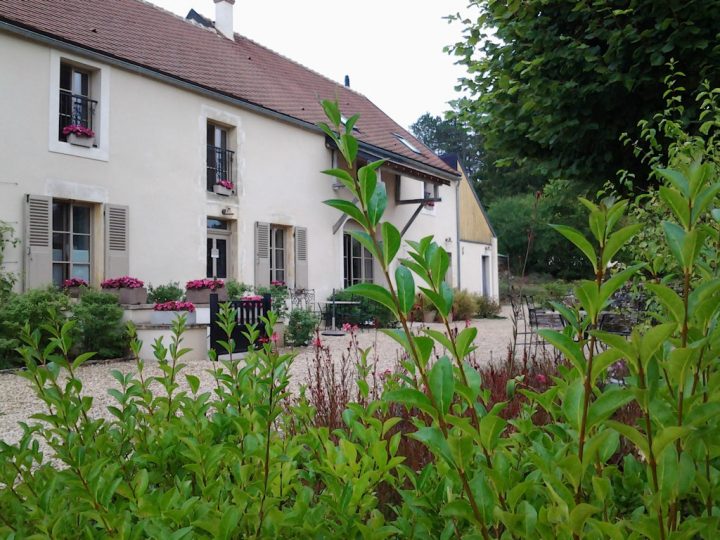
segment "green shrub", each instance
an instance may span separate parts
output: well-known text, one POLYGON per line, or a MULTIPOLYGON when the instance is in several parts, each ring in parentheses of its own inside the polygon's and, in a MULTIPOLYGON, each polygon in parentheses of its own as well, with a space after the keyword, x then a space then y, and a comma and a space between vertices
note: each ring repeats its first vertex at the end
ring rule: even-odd
POLYGON ((319 323, 319 319, 312 311, 301 309, 295 309, 290 312, 286 333, 286 340, 293 345, 305 345, 310 342, 313 334, 319 323))
POLYGON ((474 317, 477 311, 477 306, 478 296, 469 292, 466 290, 454 290, 452 312, 455 320, 468 320, 474 317))
POLYGON ((92 290, 88 290, 81 295, 78 303, 74 305, 72 317, 76 324, 74 329, 80 352, 91 351, 97 352, 95 358, 104 359, 111 359, 124 357, 128 354, 129 338, 122 321, 123 310, 118 303, 118 299, 115 295, 92 290))
POLYGON ((225 284, 229 299, 233 300, 241 298, 245 292, 254 290, 252 286, 235 280, 228 280, 225 284))
POLYGON ((268 287, 257 287, 256 292, 259 295, 271 294, 271 309, 277 314, 279 319, 282 320, 287 316, 288 309, 287 304, 288 304, 289 292, 286 285, 278 282, 272 284, 268 287))
MULTIPOLYGON (((389 309, 373 300, 366 298, 345 290, 335 292, 334 298, 339 301, 353 301, 359 303, 356 305, 336 305, 336 325, 340 326, 346 323, 363 327, 377 327, 382 328, 393 326, 397 319, 393 315, 389 309)), ((326 305, 325 322, 329 325, 332 314, 332 306, 331 302, 334 296, 330 296, 326 305)))
POLYGON ((6 301, 0 305, 0 368, 7 368, 22 365, 22 360, 13 349, 20 345, 19 337, 23 326, 27 323, 32 328, 39 328, 50 321, 50 310, 60 313, 68 311, 70 307, 70 303, 68 297, 57 289, 51 287, 43 289, 33 289, 21 294, 10 294, 6 301))
POLYGON ((496 318, 499 314, 501 310, 501 306, 496 302, 490 298, 483 296, 478 296, 476 304, 476 311, 475 316, 478 318, 496 318))
POLYGON ((181 301, 185 293, 184 289, 180 287, 179 282, 173 282, 163 285, 159 285, 156 287, 149 285, 148 290, 148 303, 163 303, 171 301, 181 301))

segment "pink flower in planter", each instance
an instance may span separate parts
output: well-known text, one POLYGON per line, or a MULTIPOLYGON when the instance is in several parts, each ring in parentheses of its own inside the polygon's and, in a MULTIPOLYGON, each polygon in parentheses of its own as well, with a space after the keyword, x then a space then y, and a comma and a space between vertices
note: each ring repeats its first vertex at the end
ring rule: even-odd
POLYGON ((285 282, 283 281, 271 281, 271 286, 279 287, 283 287, 286 286, 285 282))
POLYGON ((84 126, 72 124, 64 127, 62 132, 64 136, 68 136, 69 134, 73 134, 77 136, 90 138, 96 136, 93 130, 84 126))
POLYGON ((78 278, 74 277, 66 280, 63 283, 63 288, 78 287, 84 286, 86 287, 88 286, 88 282, 82 278, 78 278))
POLYGON ((215 290, 220 289, 224 287, 224 282, 219 279, 201 279, 197 280, 191 280, 186 283, 186 290, 197 290, 206 289, 215 290))
POLYGON ((144 286, 144 282, 136 278, 128 276, 124 276, 117 278, 113 278, 107 279, 101 282, 101 287, 105 289, 136 288, 140 288, 144 286))
POLYGON ((234 184, 230 180, 222 179, 221 179, 216 182, 216 184, 221 186, 227 189, 232 191, 234 188, 234 184))
POLYGON ((159 303, 154 305, 153 309, 156 311, 182 311, 195 312, 195 305, 191 302, 171 301, 167 301, 169 302, 159 303))
POLYGON ((262 301, 264 297, 257 295, 252 295, 248 296, 244 296, 240 298, 241 303, 242 302, 253 302, 262 301))

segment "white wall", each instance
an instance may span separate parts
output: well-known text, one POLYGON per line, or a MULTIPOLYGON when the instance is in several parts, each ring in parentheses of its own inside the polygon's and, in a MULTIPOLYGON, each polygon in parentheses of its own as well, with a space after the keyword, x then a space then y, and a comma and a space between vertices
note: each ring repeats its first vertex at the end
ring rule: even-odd
MULTIPOLYGON (((0 33, 0 101, 13 106, 5 108, 3 120, 3 143, 0 148, 0 218, 15 226, 19 239, 23 237, 24 195, 33 194, 97 203, 94 231, 102 235, 101 205, 105 203, 129 206, 130 274, 152 284, 186 281, 206 276, 206 217, 231 219, 235 231, 234 278, 247 283, 255 282, 254 229, 255 221, 308 228, 309 282, 319 300, 343 285, 342 228, 334 235, 331 228, 341 215, 321 201, 348 194, 332 190, 333 179, 319 172, 332 166, 332 152, 326 148, 323 135, 113 67, 0 33), (100 148, 86 151, 56 140, 57 104, 56 68, 61 57, 90 65, 102 77, 100 148), (206 124, 209 119, 232 127, 230 147, 236 150, 237 196, 223 197, 206 191, 206 124), (223 209, 233 215, 223 216, 223 209)), ((457 284, 455 185, 440 187, 441 202, 431 211, 422 211, 407 233, 406 240, 432 234, 452 255, 453 284, 457 284)), ((418 205, 395 205, 395 172, 384 170, 389 199, 386 217, 402 229, 418 205)), ((22 245, 6 253, 6 269, 22 275, 22 245)), ((96 247, 93 281, 97 284, 103 278, 101 245, 96 247)), ((289 263, 294 256, 290 243, 289 263)), ((294 285, 290 271, 288 283, 294 285)))
POLYGON ((486 244, 462 241, 460 243, 460 287, 476 294, 482 294, 499 302, 499 283, 497 269, 497 241, 494 239, 492 244, 486 244), (488 257, 487 266, 482 266, 483 257, 488 257))

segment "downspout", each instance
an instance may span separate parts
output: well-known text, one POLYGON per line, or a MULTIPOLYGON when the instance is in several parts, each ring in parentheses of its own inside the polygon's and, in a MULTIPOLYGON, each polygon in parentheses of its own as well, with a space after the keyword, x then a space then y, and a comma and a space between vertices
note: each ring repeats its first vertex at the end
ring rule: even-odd
POLYGON ((461 278, 461 256, 460 233, 460 209, 459 194, 460 182, 462 182, 462 176, 458 181, 457 179, 455 196, 456 204, 456 233, 457 255, 457 268, 458 284, 457 288, 461 290, 462 289, 461 278))

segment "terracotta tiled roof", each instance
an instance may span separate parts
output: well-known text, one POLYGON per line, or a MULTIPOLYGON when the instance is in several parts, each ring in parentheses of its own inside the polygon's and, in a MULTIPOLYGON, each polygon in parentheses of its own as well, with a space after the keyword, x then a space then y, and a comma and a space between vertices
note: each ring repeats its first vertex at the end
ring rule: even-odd
POLYGON ((311 124, 326 120, 318 100, 337 98, 345 115, 360 114, 357 137, 364 142, 447 173, 456 172, 362 95, 237 34, 234 42, 209 29, 140 0, 0 0, 0 19, 79 46, 151 69, 260 106, 311 124), (421 150, 422 155, 415 153, 400 142, 393 134, 399 134, 421 150))

